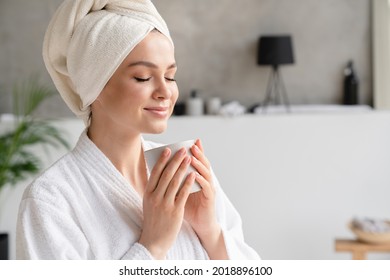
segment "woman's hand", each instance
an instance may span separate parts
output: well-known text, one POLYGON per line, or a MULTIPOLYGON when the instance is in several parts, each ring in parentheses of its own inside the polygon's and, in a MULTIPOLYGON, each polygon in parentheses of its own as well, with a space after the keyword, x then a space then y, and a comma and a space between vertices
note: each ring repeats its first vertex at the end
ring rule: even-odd
POLYGON ((180 186, 185 176, 185 174, 191 162, 191 157, 187 155, 184 148, 176 153, 170 162, 169 159, 171 151, 169 149, 165 149, 152 171, 143 198, 143 205, 144 219, 142 232, 139 241, 156 259, 164 259, 169 249, 175 241, 183 221, 185 205, 195 178, 195 174, 191 173, 185 180, 181 189, 180 186))
POLYGON ((205 157, 202 145, 199 138, 191 148, 192 156, 191 164, 197 172, 196 175, 196 180, 201 187, 200 191, 190 195, 187 201, 186 206, 185 218, 191 225, 197 234, 200 235, 207 234, 209 230, 217 224, 215 209, 215 191, 209 162, 207 158, 205 157))
POLYGON ((190 224, 198 236, 211 259, 227 259, 227 254, 221 228, 217 220, 215 209, 216 193, 209 161, 204 154, 204 150, 199 138, 191 149, 193 155, 191 165, 197 170, 196 179, 202 189, 199 191, 190 195, 185 206, 185 218, 190 224))

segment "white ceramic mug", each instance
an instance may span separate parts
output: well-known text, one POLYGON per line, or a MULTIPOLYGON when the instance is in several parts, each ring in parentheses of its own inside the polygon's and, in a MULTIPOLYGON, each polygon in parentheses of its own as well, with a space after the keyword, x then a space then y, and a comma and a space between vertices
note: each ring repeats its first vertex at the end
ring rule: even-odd
MULTIPOLYGON (((174 155, 175 153, 183 147, 186 149, 188 155, 192 155, 190 148, 195 144, 195 140, 186 140, 188 141, 184 141, 167 145, 166 145, 151 149, 145 151, 145 157, 147 165, 150 171, 151 171, 156 163, 160 157, 162 152, 167 148, 171 149, 171 153, 170 160, 174 155)), ((192 185, 190 193, 196 192, 201 190, 201 188, 199 184, 195 181, 193 187, 192 185)), ((184 177, 183 181, 185 180, 188 174, 196 170, 190 165, 187 170, 186 176, 184 177)))

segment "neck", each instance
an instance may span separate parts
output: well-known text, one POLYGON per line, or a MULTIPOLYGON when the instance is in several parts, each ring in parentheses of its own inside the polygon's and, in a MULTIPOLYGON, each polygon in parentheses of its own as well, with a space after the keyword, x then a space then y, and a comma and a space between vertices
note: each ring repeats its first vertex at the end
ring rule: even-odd
POLYGON ((88 130, 88 136, 91 140, 105 155, 113 164, 116 168, 141 196, 143 195, 143 191, 146 184, 147 179, 146 166, 144 158, 141 136, 139 133, 124 132, 124 129, 119 129, 111 126, 98 126, 92 123, 88 130))

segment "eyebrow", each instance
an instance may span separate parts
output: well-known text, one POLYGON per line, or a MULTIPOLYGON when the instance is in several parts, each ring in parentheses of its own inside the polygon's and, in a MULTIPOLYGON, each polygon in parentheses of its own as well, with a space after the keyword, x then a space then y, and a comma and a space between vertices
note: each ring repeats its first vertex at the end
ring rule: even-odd
MULTIPOLYGON (((155 64, 151 62, 145 61, 136 61, 138 62, 131 63, 127 66, 130 67, 138 66, 142 65, 140 66, 145 66, 151 68, 157 68, 159 67, 155 64)), ((167 69, 177 68, 175 67, 177 67, 176 63, 174 63, 170 65, 167 69)))

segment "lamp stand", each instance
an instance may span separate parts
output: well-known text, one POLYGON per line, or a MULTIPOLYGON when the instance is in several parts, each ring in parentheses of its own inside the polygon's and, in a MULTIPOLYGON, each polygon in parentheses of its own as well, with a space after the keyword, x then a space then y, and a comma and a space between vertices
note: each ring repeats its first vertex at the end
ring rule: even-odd
POLYGON ((280 104, 281 102, 282 101, 286 108, 287 112, 291 113, 290 112, 290 104, 286 91, 280 71, 278 65, 274 65, 272 68, 272 71, 269 78, 267 87, 266 96, 263 102, 262 103, 262 110, 265 112, 268 105, 273 102, 275 104, 280 104))

